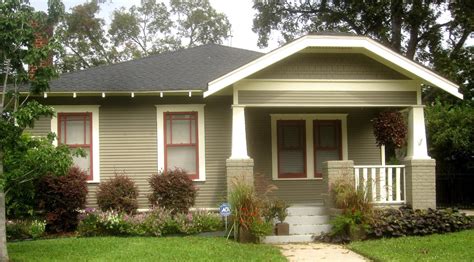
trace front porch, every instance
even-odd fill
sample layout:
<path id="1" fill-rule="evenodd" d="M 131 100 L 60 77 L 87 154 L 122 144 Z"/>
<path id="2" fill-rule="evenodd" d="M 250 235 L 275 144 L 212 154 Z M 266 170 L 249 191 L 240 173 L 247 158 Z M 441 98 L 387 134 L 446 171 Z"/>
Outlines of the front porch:
<path id="1" fill-rule="evenodd" d="M 292 108 L 272 107 L 254 107 L 233 105 L 232 155 L 227 161 L 227 178 L 229 182 L 233 176 L 244 174 L 251 183 L 257 174 L 278 187 L 272 196 L 282 199 L 293 205 L 326 205 L 325 198 L 333 181 L 341 176 L 354 182 L 354 187 L 363 187 L 368 197 L 377 205 L 409 205 L 415 208 L 435 208 L 435 161 L 429 158 L 427 153 L 424 122 L 423 107 L 415 106 L 399 108 L 408 112 L 408 134 L 407 155 L 400 165 L 386 165 L 382 160 L 380 148 L 376 146 L 371 120 L 383 107 L 358 107 L 338 108 L 296 107 Z M 295 160 L 289 161 L 283 159 L 277 147 L 282 143 L 277 133 L 277 123 L 282 118 L 300 122 L 304 133 L 299 141 L 304 141 L 304 147 L 301 154 L 290 154 Z M 327 146 L 328 150 L 322 153 L 318 149 L 321 138 L 317 133 L 315 123 L 320 120 L 329 121 L 340 121 L 335 133 L 338 138 L 334 142 L 336 147 Z M 285 167 L 287 172 L 281 172 Z M 296 159 L 298 155 L 301 159 Z"/>

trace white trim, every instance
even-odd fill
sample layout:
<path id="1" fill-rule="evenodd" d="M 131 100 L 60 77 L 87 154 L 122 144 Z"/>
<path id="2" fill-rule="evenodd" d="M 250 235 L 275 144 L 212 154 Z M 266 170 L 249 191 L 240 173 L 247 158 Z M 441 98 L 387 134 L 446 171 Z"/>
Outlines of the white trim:
<path id="1" fill-rule="evenodd" d="M 440 76 L 426 68 L 409 59 L 402 56 L 379 43 L 366 37 L 356 36 L 328 36 L 306 35 L 271 52 L 212 81 L 208 85 L 208 91 L 204 92 L 204 97 L 209 96 L 230 85 L 281 60 L 302 50 L 308 47 L 341 47 L 359 49 L 361 53 L 365 53 L 379 61 L 399 71 L 407 72 L 420 79 L 425 83 L 436 86 L 457 97 L 462 99 L 462 95 L 458 90 L 458 85 Z"/>
<path id="2" fill-rule="evenodd" d="M 411 104 L 341 104 L 306 104 L 285 104 L 281 103 L 283 104 L 239 104 L 240 106 L 247 107 L 280 107 L 284 108 L 288 107 L 303 108 L 339 108 L 344 107 L 342 108 L 353 107 L 407 107 L 411 107 L 415 105 Z"/>
<path id="3" fill-rule="evenodd" d="M 249 159 L 247 151 L 246 126 L 245 121 L 245 107 L 240 105 L 232 105 L 232 146 L 230 159 Z"/>
<path id="4" fill-rule="evenodd" d="M 271 114 L 271 130 L 272 152 L 272 180 L 319 180 L 322 178 L 314 178 L 314 159 L 313 126 L 313 120 L 341 120 L 342 152 L 342 160 L 348 160 L 347 116 L 347 114 Z M 277 139 L 277 120 L 305 120 L 306 126 L 306 162 L 307 178 L 278 178 L 278 162 Z"/>
<path id="5" fill-rule="evenodd" d="M 92 161 L 93 165 L 93 179 L 86 182 L 91 183 L 100 183 L 100 147 L 99 124 L 99 109 L 100 105 L 54 105 L 52 106 L 56 113 L 92 113 L 92 128 L 93 126 L 92 135 L 92 153 L 93 157 Z M 51 120 L 51 132 L 58 134 L 58 122 L 56 114 Z M 56 146 L 59 144 L 56 138 L 52 143 Z"/>
<path id="6" fill-rule="evenodd" d="M 198 112 L 198 141 L 199 175 L 199 179 L 194 179 L 193 181 L 206 181 L 205 166 L 205 123 L 204 104 L 173 104 L 171 105 L 156 105 L 157 115 L 157 147 L 158 151 L 157 153 L 158 171 L 162 171 L 165 167 L 164 158 L 164 125 L 163 112 Z"/>
<path id="7" fill-rule="evenodd" d="M 405 159 L 409 160 L 416 159 L 431 159 L 428 154 L 426 136 L 425 122 L 424 115 L 424 108 L 421 106 L 417 106 L 410 108 L 408 116 L 408 136 L 407 151 L 407 155 Z"/>

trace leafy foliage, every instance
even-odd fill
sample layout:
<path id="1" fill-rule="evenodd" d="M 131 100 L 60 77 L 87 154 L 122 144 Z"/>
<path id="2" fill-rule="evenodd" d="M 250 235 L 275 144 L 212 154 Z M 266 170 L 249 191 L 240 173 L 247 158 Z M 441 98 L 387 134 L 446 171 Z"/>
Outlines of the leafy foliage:
<path id="1" fill-rule="evenodd" d="M 47 224 L 46 229 L 49 232 L 66 232 L 75 230 L 79 221 L 78 220 L 78 210 L 85 207 L 87 192 L 87 174 L 76 167 L 72 167 L 69 171 L 67 175 L 61 176 L 48 175 L 41 178 L 40 182 L 38 183 L 37 198 L 39 208 L 45 210 Z"/>
<path id="2" fill-rule="evenodd" d="M 184 170 L 178 168 L 173 170 L 168 170 L 166 173 L 162 172 L 153 175 L 149 180 L 149 182 L 152 192 L 148 197 L 151 205 L 161 207 L 170 210 L 174 213 L 187 213 L 190 207 L 194 206 L 197 192 L 197 188 L 194 186 L 192 181 Z"/>
<path id="3" fill-rule="evenodd" d="M 6 205 L 7 211 L 7 215 L 11 218 L 25 217 L 33 215 L 35 205 L 36 185 L 40 178 L 48 174 L 53 174 L 59 176 L 65 175 L 68 171 L 73 162 L 70 149 L 66 146 L 62 145 L 56 147 L 51 143 L 55 136 L 51 134 L 47 137 L 33 138 L 24 133 L 16 142 L 14 147 L 6 147 L 4 160 L 5 172 Z"/>
<path id="4" fill-rule="evenodd" d="M 205 211 L 200 211 L 174 214 L 169 210 L 157 207 L 146 213 L 141 213 L 132 215 L 111 211 L 103 212 L 99 212 L 92 209 L 86 209 L 85 213 L 80 215 L 80 223 L 78 229 L 80 235 L 85 236 L 114 235 L 131 236 L 160 236 L 172 234 L 194 234 L 202 232 L 222 230 L 222 219 L 218 214 Z"/>
<path id="5" fill-rule="evenodd" d="M 388 147 L 399 148 L 403 146 L 406 142 L 407 132 L 408 132 L 406 122 L 402 114 L 398 111 L 384 111 L 379 113 L 377 117 L 372 120 L 374 133 L 376 140 L 377 145 L 380 146 L 384 145 Z"/>
<path id="6" fill-rule="evenodd" d="M 102 211 L 113 210 L 119 212 L 131 213 L 135 213 L 138 207 L 137 196 L 138 198 L 138 189 L 135 184 L 130 178 L 123 174 L 119 175 L 116 174 L 115 177 L 101 183 L 98 188 L 97 195 L 97 203 Z"/>
<path id="7" fill-rule="evenodd" d="M 40 238 L 45 232 L 45 228 L 46 224 L 45 221 L 39 220 L 13 220 L 7 222 L 6 226 L 7 238 L 9 240 L 14 240 L 35 239 Z"/>
<path id="8" fill-rule="evenodd" d="M 458 231 L 473 228 L 473 219 L 463 214 L 451 209 L 441 210 L 434 210 L 430 209 L 426 210 L 415 210 L 403 207 L 399 209 L 384 209 L 376 210 L 373 221 L 370 225 L 370 229 L 369 233 L 371 237 L 377 238 L 384 237 L 395 237 L 417 235 L 439 234 Z"/>

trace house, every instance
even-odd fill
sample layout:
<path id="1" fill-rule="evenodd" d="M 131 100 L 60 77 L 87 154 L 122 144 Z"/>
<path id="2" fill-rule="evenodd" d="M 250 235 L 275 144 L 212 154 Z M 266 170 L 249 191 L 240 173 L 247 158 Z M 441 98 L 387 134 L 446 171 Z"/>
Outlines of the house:
<path id="1" fill-rule="evenodd" d="M 308 205 L 322 203 L 332 177 L 343 175 L 353 176 L 357 184 L 370 185 L 374 202 L 389 204 L 409 204 L 416 208 L 435 208 L 435 161 L 428 156 L 423 108 L 421 97 L 421 84 L 429 84 L 462 99 L 457 85 L 367 37 L 343 35 L 307 35 L 266 54 L 213 44 L 156 55 L 127 62 L 64 74 L 51 82 L 51 90 L 37 99 L 56 108 L 57 117 L 39 120 L 31 132 L 35 135 L 44 135 L 53 130 L 58 136 L 57 142 L 83 148 L 87 153 L 87 158 L 76 158 L 75 163 L 89 173 L 89 187 L 88 206 L 96 206 L 95 193 L 99 183 L 123 171 L 135 181 L 140 191 L 139 206 L 147 209 L 148 178 L 159 170 L 175 167 L 186 169 L 199 189 L 195 207 L 214 208 L 225 199 L 230 178 L 244 174 L 251 181 L 257 172 L 280 188 L 273 194 L 295 205 Z M 409 133 L 406 158 L 403 165 L 390 166 L 381 163 L 381 150 L 376 146 L 371 120 L 377 113 L 388 108 L 393 108 L 407 113 Z"/>

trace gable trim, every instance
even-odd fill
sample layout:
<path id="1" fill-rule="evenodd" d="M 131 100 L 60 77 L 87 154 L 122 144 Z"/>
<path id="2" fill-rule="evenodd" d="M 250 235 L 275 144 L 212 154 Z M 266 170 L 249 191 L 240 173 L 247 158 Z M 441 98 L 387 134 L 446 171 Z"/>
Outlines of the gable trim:
<path id="1" fill-rule="evenodd" d="M 379 43 L 366 37 L 356 36 L 323 36 L 307 35 L 283 46 L 263 56 L 212 81 L 208 85 L 208 90 L 204 92 L 204 97 L 210 96 L 228 86 L 251 75 L 308 47 L 356 48 L 366 50 L 379 58 L 405 70 L 420 78 L 424 83 L 436 86 L 457 97 L 462 99 L 463 95 L 458 90 L 458 86 L 454 83 L 409 59 L 400 55 Z"/>

